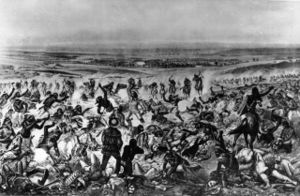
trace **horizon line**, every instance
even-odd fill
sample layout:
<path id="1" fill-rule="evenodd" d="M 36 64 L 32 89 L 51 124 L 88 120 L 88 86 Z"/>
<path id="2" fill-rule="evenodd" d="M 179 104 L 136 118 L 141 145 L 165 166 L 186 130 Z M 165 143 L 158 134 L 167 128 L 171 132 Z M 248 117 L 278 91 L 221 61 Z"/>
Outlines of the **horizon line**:
<path id="1" fill-rule="evenodd" d="M 300 47 L 299 43 L 292 44 L 290 43 L 252 43 L 242 42 L 238 43 L 230 42 L 209 42 L 211 41 L 203 42 L 184 42 L 176 41 L 174 42 L 123 42 L 115 43 L 117 42 L 95 43 L 63 43 L 43 44 L 37 45 L 39 44 L 26 44 L 28 45 L 23 44 L 7 45 L 3 48 L 0 48 L 0 50 L 12 49 L 33 48 L 47 49 L 64 48 L 70 48 L 74 47 L 74 49 L 86 48 L 95 49 L 148 49 L 146 48 L 153 49 L 167 48 L 190 49 L 212 49 L 225 48 L 229 49 L 256 48 L 296 48 Z"/>

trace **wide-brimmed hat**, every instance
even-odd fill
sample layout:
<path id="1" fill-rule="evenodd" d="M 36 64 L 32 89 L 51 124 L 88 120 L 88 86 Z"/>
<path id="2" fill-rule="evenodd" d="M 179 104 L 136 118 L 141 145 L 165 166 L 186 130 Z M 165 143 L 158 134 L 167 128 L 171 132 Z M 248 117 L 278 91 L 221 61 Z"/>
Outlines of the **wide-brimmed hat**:
<path id="1" fill-rule="evenodd" d="M 109 125 L 112 126 L 118 126 L 119 124 L 119 122 L 118 118 L 113 117 L 109 119 Z"/>

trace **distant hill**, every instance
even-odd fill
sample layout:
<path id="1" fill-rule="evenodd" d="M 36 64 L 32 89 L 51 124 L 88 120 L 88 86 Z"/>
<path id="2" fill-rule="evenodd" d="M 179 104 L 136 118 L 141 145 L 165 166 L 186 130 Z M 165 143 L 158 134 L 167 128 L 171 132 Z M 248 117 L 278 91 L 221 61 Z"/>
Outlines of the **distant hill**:
<path id="1" fill-rule="evenodd" d="M 240 67 L 225 71 L 224 74 L 240 74 L 251 71 L 257 71 L 259 70 L 264 72 L 268 72 L 271 70 L 277 69 L 278 70 L 284 70 L 286 69 L 300 67 L 300 62 L 298 61 L 296 62 L 285 62 L 266 64 L 260 64 L 249 66 L 244 67 Z"/>

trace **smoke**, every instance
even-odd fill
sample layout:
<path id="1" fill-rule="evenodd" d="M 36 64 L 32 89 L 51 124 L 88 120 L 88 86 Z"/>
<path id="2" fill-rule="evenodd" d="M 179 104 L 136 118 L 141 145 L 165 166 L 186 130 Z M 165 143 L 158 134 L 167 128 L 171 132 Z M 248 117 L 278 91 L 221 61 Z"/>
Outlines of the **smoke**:
<path id="1" fill-rule="evenodd" d="M 217 72 L 212 70 L 206 70 L 208 71 L 204 71 L 203 74 L 204 78 L 203 79 L 203 94 L 205 94 L 209 93 L 209 88 L 211 87 L 212 83 L 218 76 Z"/>

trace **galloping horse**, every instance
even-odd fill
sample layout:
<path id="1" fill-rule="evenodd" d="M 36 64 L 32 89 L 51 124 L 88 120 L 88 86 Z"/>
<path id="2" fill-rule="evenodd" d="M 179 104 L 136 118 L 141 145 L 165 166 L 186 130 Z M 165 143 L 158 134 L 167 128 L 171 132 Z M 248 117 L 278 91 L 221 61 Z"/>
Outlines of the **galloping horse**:
<path id="1" fill-rule="evenodd" d="M 175 94 L 176 92 L 176 83 L 174 79 L 172 79 L 172 75 L 169 79 L 169 93 L 171 94 Z"/>
<path id="2" fill-rule="evenodd" d="M 184 83 L 184 87 L 182 87 L 183 93 L 186 97 L 189 97 L 191 92 L 191 81 L 187 78 L 185 78 Z"/>
<path id="3" fill-rule="evenodd" d="M 150 91 L 151 89 L 151 94 L 152 98 L 157 98 L 158 88 L 157 90 L 158 86 L 156 82 L 153 82 L 150 86 L 149 84 Z"/>
<path id="4" fill-rule="evenodd" d="M 203 77 L 200 71 L 199 74 L 194 74 L 193 81 L 195 81 L 195 87 L 194 87 L 195 89 L 198 93 L 199 95 L 201 91 L 202 94 L 203 87 L 203 83 L 202 79 Z"/>
<path id="5" fill-rule="evenodd" d="M 163 94 L 166 93 L 165 84 L 164 83 L 160 83 L 160 88 L 159 93 L 161 97 L 162 98 L 163 98 Z"/>

